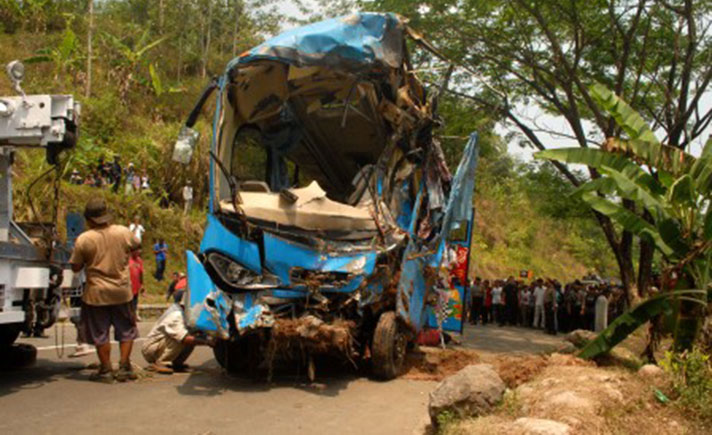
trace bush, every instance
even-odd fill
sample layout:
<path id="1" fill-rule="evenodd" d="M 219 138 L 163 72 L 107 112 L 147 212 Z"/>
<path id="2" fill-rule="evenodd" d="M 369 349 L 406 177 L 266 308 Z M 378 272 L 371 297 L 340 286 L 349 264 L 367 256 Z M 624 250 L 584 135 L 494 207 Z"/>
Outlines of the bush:
<path id="1" fill-rule="evenodd" d="M 700 418 L 707 420 L 712 420 L 712 362 L 709 355 L 696 348 L 692 351 L 680 353 L 666 352 L 665 357 L 661 364 L 662 368 L 672 377 L 672 389 L 673 397 L 680 405 Z"/>

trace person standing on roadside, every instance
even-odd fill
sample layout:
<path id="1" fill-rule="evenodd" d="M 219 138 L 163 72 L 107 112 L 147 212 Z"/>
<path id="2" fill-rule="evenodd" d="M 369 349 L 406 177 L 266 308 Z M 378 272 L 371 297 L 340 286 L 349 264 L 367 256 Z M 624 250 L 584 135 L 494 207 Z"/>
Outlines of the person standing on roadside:
<path id="1" fill-rule="evenodd" d="M 127 227 L 111 224 L 112 218 L 103 199 L 96 198 L 87 201 L 84 214 L 89 229 L 77 237 L 70 261 L 73 272 L 77 273 L 84 269 L 86 276 L 86 283 L 82 297 L 81 322 L 88 343 L 95 345 L 100 365 L 98 371 L 92 375 L 90 379 L 102 382 L 111 383 L 115 380 L 124 381 L 137 378 L 130 361 L 130 356 L 133 342 L 138 336 L 135 316 L 131 306 L 132 296 L 129 268 L 129 257 L 131 251 L 138 248 L 140 244 Z M 114 374 L 110 358 L 111 348 L 109 333 L 111 327 L 114 327 L 114 337 L 120 344 L 120 359 L 118 371 Z"/>
<path id="2" fill-rule="evenodd" d="M 549 280 L 546 286 L 544 297 L 544 315 L 546 332 L 550 334 L 556 334 L 556 312 L 557 308 L 556 303 L 556 289 L 553 281 Z"/>
<path id="3" fill-rule="evenodd" d="M 111 172 L 113 184 L 112 192 L 118 193 L 122 178 L 122 168 L 120 164 L 120 156 L 114 156 L 114 161 L 111 167 Z"/>
<path id="4" fill-rule="evenodd" d="M 478 276 L 473 283 L 471 290 L 471 302 L 470 319 L 470 323 L 474 325 L 480 321 L 480 315 L 482 318 L 483 325 L 485 322 L 484 317 L 485 317 L 482 311 L 483 307 L 484 299 L 484 289 L 480 278 Z"/>
<path id="5" fill-rule="evenodd" d="M 489 280 L 485 280 L 483 284 L 483 292 L 484 296 L 482 317 L 483 325 L 485 325 L 489 322 L 493 322 L 492 307 L 492 288 Z"/>
<path id="6" fill-rule="evenodd" d="M 504 310 L 504 299 L 502 287 L 502 282 L 499 280 L 497 280 L 494 285 L 492 292 L 492 304 L 494 308 L 494 318 L 493 322 L 496 321 L 499 326 L 503 326 L 505 321 Z"/>
<path id="7" fill-rule="evenodd" d="M 125 171 L 125 194 L 128 195 L 134 190 L 133 186 L 134 178 L 136 175 L 133 162 L 129 162 L 126 170 Z"/>
<path id="8" fill-rule="evenodd" d="M 133 297 L 132 302 L 132 306 L 138 321 L 138 305 L 139 295 L 144 293 L 143 278 L 144 269 L 140 248 L 132 251 L 129 260 L 129 265 L 131 284 Z"/>
<path id="9" fill-rule="evenodd" d="M 157 281 L 162 281 L 163 279 L 166 265 L 168 246 L 162 238 L 154 244 L 153 248 L 154 256 L 155 254 L 156 268 L 155 277 Z"/>
<path id="10" fill-rule="evenodd" d="M 183 188 L 182 193 L 184 203 L 184 215 L 188 215 L 192 207 L 193 201 L 193 188 L 189 179 L 186 184 Z"/>
<path id="11" fill-rule="evenodd" d="M 140 219 L 138 215 L 136 215 L 133 222 L 129 225 L 129 229 L 134 235 L 138 240 L 140 244 L 142 241 L 142 236 L 145 232 L 145 229 L 140 222 Z"/>
<path id="12" fill-rule="evenodd" d="M 506 307 L 506 322 L 511 325 L 515 326 L 517 322 L 518 300 L 518 293 L 517 284 L 512 275 L 507 280 L 507 281 L 504 287 L 504 291 Z"/>
<path id="13" fill-rule="evenodd" d="M 520 318 L 522 326 L 528 326 L 530 321 L 528 310 L 529 306 L 529 300 L 531 293 L 528 285 L 523 285 L 520 289 L 519 300 Z"/>
<path id="14" fill-rule="evenodd" d="M 544 297 L 546 292 L 547 291 L 541 278 L 537 280 L 533 295 L 535 302 L 533 328 L 544 329 L 545 325 Z"/>

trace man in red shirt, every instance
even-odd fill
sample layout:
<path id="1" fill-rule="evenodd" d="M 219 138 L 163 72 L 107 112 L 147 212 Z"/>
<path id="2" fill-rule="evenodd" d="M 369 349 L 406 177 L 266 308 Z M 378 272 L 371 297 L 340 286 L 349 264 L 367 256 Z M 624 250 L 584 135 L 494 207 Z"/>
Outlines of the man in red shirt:
<path id="1" fill-rule="evenodd" d="M 129 260 L 129 267 L 131 286 L 133 297 L 131 304 L 135 313 L 137 313 L 139 294 L 143 294 L 145 290 L 143 286 L 143 262 L 141 256 L 141 249 L 136 249 L 131 252 Z"/>

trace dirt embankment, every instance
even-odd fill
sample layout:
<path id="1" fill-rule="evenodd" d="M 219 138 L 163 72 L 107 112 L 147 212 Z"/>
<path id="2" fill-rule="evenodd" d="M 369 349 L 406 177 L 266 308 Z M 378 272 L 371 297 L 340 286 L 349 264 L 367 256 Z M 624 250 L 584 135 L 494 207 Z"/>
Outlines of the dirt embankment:
<path id="1" fill-rule="evenodd" d="M 712 433 L 712 428 L 707 428 L 689 419 L 676 407 L 663 403 L 656 398 L 655 390 L 665 390 L 667 381 L 665 377 L 649 378 L 619 366 L 598 367 L 595 363 L 564 354 L 513 356 L 498 355 L 487 357 L 470 350 L 423 348 L 409 357 L 405 378 L 417 380 L 441 380 L 470 364 L 485 362 L 493 365 L 508 388 L 501 406 L 490 415 L 465 420 L 446 425 L 442 430 L 448 434 L 600 434 L 639 434 L 643 433 L 692 434 Z"/>

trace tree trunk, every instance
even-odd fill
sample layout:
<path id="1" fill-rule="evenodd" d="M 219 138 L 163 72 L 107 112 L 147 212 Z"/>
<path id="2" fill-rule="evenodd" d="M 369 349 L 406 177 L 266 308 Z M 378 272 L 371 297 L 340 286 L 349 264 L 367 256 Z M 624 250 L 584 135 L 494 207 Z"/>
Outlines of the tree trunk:
<path id="1" fill-rule="evenodd" d="M 159 34 L 163 34 L 164 19 L 164 0 L 159 0 L 159 23 L 158 32 Z"/>
<path id="2" fill-rule="evenodd" d="M 178 50 L 177 73 L 177 81 L 180 83 L 182 77 L 183 59 L 183 40 L 182 31 L 181 33 L 178 37 Z"/>
<path id="3" fill-rule="evenodd" d="M 241 9 L 240 0 L 235 0 L 234 5 L 235 10 L 234 25 L 233 33 L 232 50 L 232 56 L 234 59 L 237 55 L 237 43 L 239 28 L 239 22 Z"/>
<path id="4" fill-rule="evenodd" d="M 95 0 L 88 0 L 88 19 L 87 42 L 87 58 L 86 73 L 85 94 L 85 98 L 89 98 L 91 94 L 92 74 L 92 48 L 93 26 L 94 13 L 93 12 L 94 8 L 93 4 Z"/>
<path id="5" fill-rule="evenodd" d="M 638 291 L 641 297 L 646 297 L 648 293 L 651 282 L 652 268 L 654 253 L 654 246 L 641 238 L 639 246 L 638 277 L 637 285 Z"/>
<path id="6" fill-rule="evenodd" d="M 211 38 L 212 18 L 212 0 L 208 0 L 208 11 L 204 26 L 203 27 L 203 36 L 204 40 L 203 49 L 202 63 L 201 74 L 201 78 L 205 78 L 207 75 L 207 66 L 209 54 Z"/>

